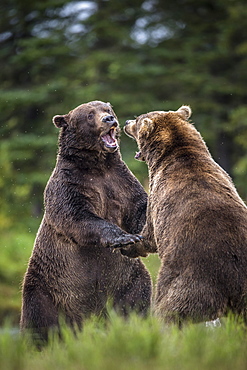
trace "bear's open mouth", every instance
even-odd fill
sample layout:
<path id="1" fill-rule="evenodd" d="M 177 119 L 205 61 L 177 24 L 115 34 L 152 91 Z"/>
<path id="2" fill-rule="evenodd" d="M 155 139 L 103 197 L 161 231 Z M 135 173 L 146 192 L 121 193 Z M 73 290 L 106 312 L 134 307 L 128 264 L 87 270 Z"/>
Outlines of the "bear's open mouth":
<path id="1" fill-rule="evenodd" d="M 137 152 L 136 151 L 135 158 L 136 159 L 140 161 L 145 161 L 145 158 L 142 153 L 141 150 Z"/>
<path id="2" fill-rule="evenodd" d="M 101 136 L 102 139 L 106 147 L 111 148 L 117 148 L 118 146 L 118 144 L 116 136 L 116 128 L 114 126 L 110 128 L 110 129 L 106 134 Z"/>
<path id="3" fill-rule="evenodd" d="M 135 157 L 135 159 L 139 159 L 141 156 L 141 151 L 137 151 L 139 152 L 136 152 Z"/>

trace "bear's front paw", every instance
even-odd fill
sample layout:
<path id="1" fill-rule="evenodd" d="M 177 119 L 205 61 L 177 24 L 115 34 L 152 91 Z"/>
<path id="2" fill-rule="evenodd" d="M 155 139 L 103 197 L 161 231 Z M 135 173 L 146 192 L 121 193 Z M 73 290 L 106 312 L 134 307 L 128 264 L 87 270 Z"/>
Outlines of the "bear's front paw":
<path id="1" fill-rule="evenodd" d="M 129 245 L 134 244 L 141 241 L 144 238 L 140 235 L 135 234 L 124 234 L 120 236 L 108 243 L 107 247 L 118 248 L 125 247 Z"/>
<path id="2" fill-rule="evenodd" d="M 148 256 L 148 252 L 139 246 L 137 245 L 132 245 L 127 248 L 121 248 L 120 250 L 122 255 L 126 256 L 131 258 L 144 257 Z"/>

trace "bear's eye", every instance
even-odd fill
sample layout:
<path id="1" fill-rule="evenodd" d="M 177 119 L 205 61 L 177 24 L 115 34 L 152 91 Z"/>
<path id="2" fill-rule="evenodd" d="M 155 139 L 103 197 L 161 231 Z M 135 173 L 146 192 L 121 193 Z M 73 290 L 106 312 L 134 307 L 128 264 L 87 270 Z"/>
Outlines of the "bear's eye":
<path id="1" fill-rule="evenodd" d="M 94 118 L 94 113 L 92 112 L 91 111 L 88 115 L 88 119 L 91 120 Z"/>

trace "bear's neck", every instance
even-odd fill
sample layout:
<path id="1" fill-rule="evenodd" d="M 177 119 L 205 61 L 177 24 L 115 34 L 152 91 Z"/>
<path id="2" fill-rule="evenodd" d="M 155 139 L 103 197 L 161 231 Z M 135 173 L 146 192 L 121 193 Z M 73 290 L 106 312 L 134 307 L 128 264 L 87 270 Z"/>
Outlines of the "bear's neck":
<path id="1" fill-rule="evenodd" d="M 109 168 L 121 161 L 121 157 L 119 151 L 112 153 L 104 152 L 100 152 L 92 150 L 86 150 L 81 149 L 75 152 L 74 150 L 68 150 L 62 151 L 60 147 L 57 158 L 57 162 L 69 165 L 69 167 L 75 167 L 79 169 L 87 170 L 88 171 L 98 169 L 102 170 L 105 168 Z"/>
<path id="2" fill-rule="evenodd" d="M 158 140 L 148 144 L 142 148 L 142 152 L 145 158 L 145 160 L 149 168 L 149 172 L 152 173 L 156 172 L 160 167 L 165 167 L 170 165 L 174 165 L 175 162 L 181 162 L 185 163 L 189 161 L 198 160 L 199 158 L 203 159 L 212 159 L 211 155 L 206 145 L 203 140 L 191 140 L 191 137 L 189 141 L 186 140 L 174 143 L 165 143 Z"/>

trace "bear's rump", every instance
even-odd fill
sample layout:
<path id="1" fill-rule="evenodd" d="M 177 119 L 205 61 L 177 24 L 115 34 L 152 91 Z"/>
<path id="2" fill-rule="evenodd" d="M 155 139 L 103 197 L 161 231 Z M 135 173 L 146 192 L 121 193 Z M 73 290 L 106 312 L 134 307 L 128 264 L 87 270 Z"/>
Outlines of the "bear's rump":
<path id="1" fill-rule="evenodd" d="M 199 281 L 190 276 L 190 277 L 179 275 L 166 286 L 160 277 L 157 286 L 157 290 L 155 298 L 155 313 L 168 321 L 174 321 L 177 319 L 189 319 L 196 322 L 202 321 L 213 320 L 221 316 L 226 312 L 228 300 L 217 287 L 210 284 L 206 281 Z"/>

